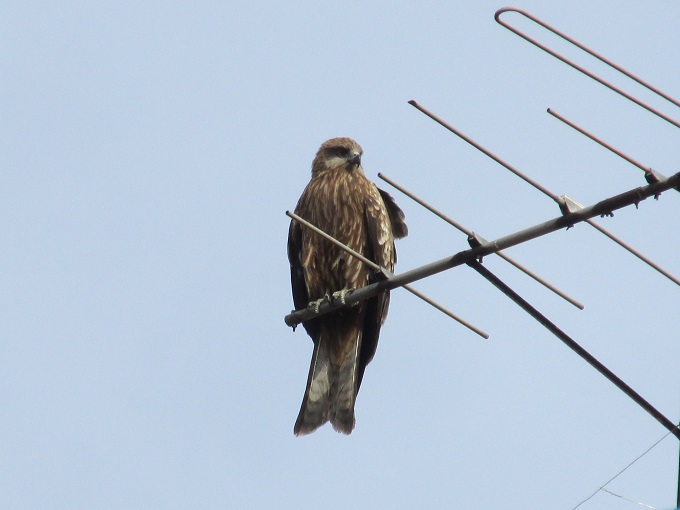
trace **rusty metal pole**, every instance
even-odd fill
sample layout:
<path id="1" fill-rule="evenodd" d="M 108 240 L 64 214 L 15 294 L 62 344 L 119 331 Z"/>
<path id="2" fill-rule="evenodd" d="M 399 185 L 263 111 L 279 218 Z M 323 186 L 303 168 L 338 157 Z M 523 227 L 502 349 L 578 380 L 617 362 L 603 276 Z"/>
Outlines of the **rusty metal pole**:
<path id="1" fill-rule="evenodd" d="M 677 495 L 676 508 L 680 508 L 680 451 L 679 453 L 678 472 L 678 484 Z M 680 423 L 679 422 L 678 427 L 680 427 Z"/>

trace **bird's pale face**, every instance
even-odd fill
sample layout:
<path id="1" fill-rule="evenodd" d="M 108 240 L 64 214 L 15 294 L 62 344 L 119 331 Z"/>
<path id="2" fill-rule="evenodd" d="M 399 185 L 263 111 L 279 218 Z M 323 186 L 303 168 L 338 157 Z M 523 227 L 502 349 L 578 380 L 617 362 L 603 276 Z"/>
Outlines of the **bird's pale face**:
<path id="1" fill-rule="evenodd" d="M 347 138 L 334 138 L 323 143 L 318 152 L 313 163 L 313 175 L 323 171 L 334 170 L 340 170 L 353 171 L 360 167 L 361 163 L 362 148 L 354 140 Z"/>

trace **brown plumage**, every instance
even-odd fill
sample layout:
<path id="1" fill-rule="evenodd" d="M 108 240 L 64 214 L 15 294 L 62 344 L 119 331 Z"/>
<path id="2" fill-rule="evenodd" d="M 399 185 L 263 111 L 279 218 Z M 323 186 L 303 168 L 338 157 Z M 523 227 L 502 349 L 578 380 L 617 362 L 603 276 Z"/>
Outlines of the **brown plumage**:
<path id="1" fill-rule="evenodd" d="M 361 164 L 362 148 L 350 138 L 335 138 L 322 143 L 312 164 L 312 177 L 299 200 L 295 212 L 330 235 L 384 268 L 393 271 L 397 259 L 393 240 L 408 235 L 403 213 L 389 194 L 379 189 L 365 177 Z M 375 355 L 380 329 L 388 312 L 389 292 L 385 292 L 353 307 L 319 317 L 303 324 L 315 344 L 304 398 L 294 429 L 296 435 L 308 434 L 329 420 L 337 431 L 348 434 L 354 429 L 354 403 L 366 366 Z M 292 220 L 289 231 L 288 248 L 294 304 L 297 310 L 338 291 L 365 287 L 374 280 L 374 271 L 333 244 Z"/>

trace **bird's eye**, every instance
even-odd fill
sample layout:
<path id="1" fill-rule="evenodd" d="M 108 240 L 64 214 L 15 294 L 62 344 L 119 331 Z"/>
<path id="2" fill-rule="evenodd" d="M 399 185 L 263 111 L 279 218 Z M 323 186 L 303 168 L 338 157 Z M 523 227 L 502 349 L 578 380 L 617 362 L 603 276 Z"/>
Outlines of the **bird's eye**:
<path id="1" fill-rule="evenodd" d="M 335 150 L 336 154 L 341 157 L 345 157 L 349 154 L 349 150 L 347 148 L 343 147 L 337 147 Z"/>

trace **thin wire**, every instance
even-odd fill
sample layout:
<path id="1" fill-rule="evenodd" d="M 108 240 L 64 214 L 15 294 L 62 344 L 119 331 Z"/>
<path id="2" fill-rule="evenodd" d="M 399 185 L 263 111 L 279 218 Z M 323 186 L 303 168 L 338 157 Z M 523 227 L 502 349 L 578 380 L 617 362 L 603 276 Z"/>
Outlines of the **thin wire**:
<path id="1" fill-rule="evenodd" d="M 615 493 L 606 489 L 602 488 L 601 490 L 611 495 L 619 498 L 624 500 L 625 501 L 639 505 L 653 510 L 657 510 L 656 507 L 634 500 L 625 497 L 621 495 Z"/>
<path id="2" fill-rule="evenodd" d="M 571 509 L 575 510 L 586 502 L 593 498 L 596 494 L 602 490 L 604 490 L 607 485 L 613 481 L 627 470 L 634 464 L 639 460 L 650 452 L 654 448 L 671 434 L 673 433 L 673 430 L 669 430 L 669 431 L 642 453 L 601 486 L 589 496 Z M 674 430 L 679 428 L 680 425 L 677 425 Z"/>

